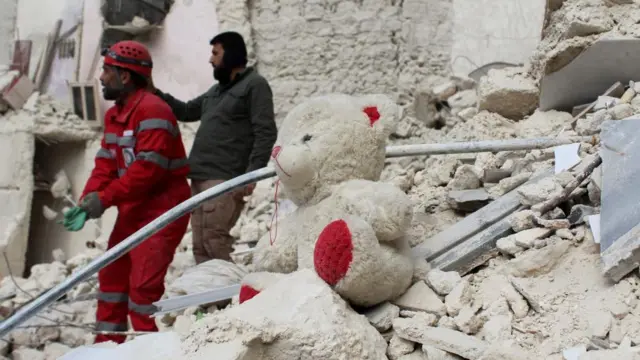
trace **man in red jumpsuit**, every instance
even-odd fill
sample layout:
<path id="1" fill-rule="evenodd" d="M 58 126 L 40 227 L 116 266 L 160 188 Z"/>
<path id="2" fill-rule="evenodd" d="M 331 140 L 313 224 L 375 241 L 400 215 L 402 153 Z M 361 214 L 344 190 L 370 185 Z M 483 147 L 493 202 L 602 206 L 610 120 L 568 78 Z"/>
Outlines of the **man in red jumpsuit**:
<path id="1" fill-rule="evenodd" d="M 104 136 L 95 160 L 95 165 L 83 192 L 79 207 L 86 212 L 88 218 L 99 218 L 108 207 L 117 206 L 118 215 L 108 243 L 109 248 L 114 246 L 162 214 L 190 197 L 190 189 L 186 176 L 189 172 L 185 150 L 175 116 L 169 106 L 157 96 L 146 90 L 148 80 L 152 71 L 152 61 L 148 50 L 140 43 L 133 41 L 122 41 L 103 51 L 104 65 L 100 78 L 104 99 L 116 102 L 106 113 L 104 123 Z M 175 252 L 185 233 L 189 222 L 188 214 L 156 233 L 130 252 L 98 272 L 99 288 L 97 314 L 97 331 L 128 331 L 128 315 L 135 331 L 158 331 L 154 321 L 150 316 L 156 311 L 152 303 L 159 300 L 164 292 L 164 279 Z M 126 336 L 116 335 L 97 335 L 96 342 L 110 341 L 124 342 Z"/>

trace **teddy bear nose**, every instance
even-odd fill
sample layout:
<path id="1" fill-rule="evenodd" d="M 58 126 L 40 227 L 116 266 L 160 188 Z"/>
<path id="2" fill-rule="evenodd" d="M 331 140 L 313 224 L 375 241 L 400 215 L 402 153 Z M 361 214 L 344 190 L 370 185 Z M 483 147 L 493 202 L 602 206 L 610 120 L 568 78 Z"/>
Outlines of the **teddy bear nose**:
<path id="1" fill-rule="evenodd" d="M 280 152 L 282 148 L 280 147 L 282 146 L 275 146 L 272 151 L 271 157 L 276 158 Z"/>

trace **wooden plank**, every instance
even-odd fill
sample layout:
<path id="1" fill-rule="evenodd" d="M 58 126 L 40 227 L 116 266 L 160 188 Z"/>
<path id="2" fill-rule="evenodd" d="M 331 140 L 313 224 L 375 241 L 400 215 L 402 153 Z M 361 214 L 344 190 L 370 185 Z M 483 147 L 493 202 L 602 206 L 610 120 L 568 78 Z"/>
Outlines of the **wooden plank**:
<path id="1" fill-rule="evenodd" d="M 519 196 L 516 188 L 508 193 L 463 219 L 459 222 L 423 242 L 412 249 L 412 254 L 418 258 L 422 258 L 431 261 L 504 218 L 515 211 L 521 206 Z M 550 169 L 545 172 L 527 181 L 524 185 L 536 182 L 546 177 L 553 175 L 553 169 Z"/>
<path id="2" fill-rule="evenodd" d="M 48 39 L 47 49 L 43 58 L 39 71 L 38 77 L 35 84 L 37 91 L 42 92 L 47 81 L 53 60 L 55 56 L 56 45 L 56 41 L 59 35 L 62 24 L 62 20 L 57 20 L 55 24 L 53 32 L 49 34 Z"/>
<path id="3" fill-rule="evenodd" d="M 12 62 L 10 69 L 19 71 L 21 75 L 28 75 L 31 56 L 32 45 L 32 41 L 28 40 L 17 40 L 14 44 L 14 50 Z"/>

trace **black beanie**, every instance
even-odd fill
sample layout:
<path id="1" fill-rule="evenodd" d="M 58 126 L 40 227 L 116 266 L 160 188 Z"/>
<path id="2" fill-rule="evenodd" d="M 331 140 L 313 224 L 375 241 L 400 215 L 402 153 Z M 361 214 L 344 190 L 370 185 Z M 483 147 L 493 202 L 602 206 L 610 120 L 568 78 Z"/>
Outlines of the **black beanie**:
<path id="1" fill-rule="evenodd" d="M 223 62 L 225 66 L 230 68 L 245 67 L 247 63 L 247 49 L 243 38 L 239 33 L 230 31 L 221 33 L 212 38 L 209 45 L 220 44 L 224 50 Z"/>

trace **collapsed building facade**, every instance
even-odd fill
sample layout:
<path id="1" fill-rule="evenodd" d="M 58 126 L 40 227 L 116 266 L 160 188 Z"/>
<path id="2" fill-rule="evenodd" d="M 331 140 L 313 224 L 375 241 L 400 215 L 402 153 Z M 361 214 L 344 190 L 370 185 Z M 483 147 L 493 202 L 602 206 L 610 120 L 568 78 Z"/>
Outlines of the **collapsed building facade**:
<path id="1" fill-rule="evenodd" d="M 389 94 L 404 110 L 390 141 L 394 144 L 427 143 L 550 136 L 571 132 L 572 113 L 549 99 L 547 80 L 601 38 L 635 35 L 629 13 L 640 12 L 634 3 L 613 4 L 597 1 L 425 1 L 241 2 L 222 0 L 215 2 L 173 2 L 158 28 L 145 23 L 136 38 L 147 42 L 154 57 L 154 83 L 186 99 L 199 94 L 211 84 L 202 74 L 209 73 L 207 40 L 218 30 L 236 29 L 247 38 L 251 61 L 272 84 L 279 122 L 292 107 L 310 97 L 331 92 Z M 638 280 L 635 274 L 612 286 L 603 283 L 596 242 L 582 216 L 567 228 L 548 221 L 570 218 L 571 207 L 534 223 L 524 212 L 510 220 L 510 229 L 517 234 L 497 239 L 496 248 L 502 255 L 488 257 L 479 272 L 459 274 L 433 270 L 399 299 L 368 312 L 367 318 L 389 343 L 385 352 L 389 359 L 453 358 L 524 358 L 528 355 L 548 358 L 583 359 L 605 349 L 620 348 L 617 354 L 627 356 L 640 333 L 636 318 Z M 60 169 L 69 175 L 69 196 L 74 200 L 90 171 L 101 127 L 73 113 L 69 95 L 59 91 L 59 77 L 51 76 L 40 90 L 50 95 L 31 95 L 19 111 L 8 111 L 0 121 L 7 173 L 1 177 L 5 199 L 0 230 L 7 260 L 1 268 L 5 311 L 9 313 L 99 255 L 115 218 L 114 210 L 76 234 L 65 234 L 55 222 L 46 219 L 43 206 L 59 212 L 69 201 L 51 196 L 51 186 Z M 483 153 L 469 157 L 449 155 L 388 161 L 382 180 L 396 184 L 414 199 L 414 229 L 422 240 L 438 236 L 483 206 L 525 183 L 533 175 L 554 165 L 553 150 L 528 152 Z M 56 358 L 70 349 L 90 342 L 86 329 L 94 321 L 92 299 L 58 305 L 34 324 L 42 327 L 17 329 L 2 351 L 15 359 Z M 242 255 L 269 229 L 275 206 L 272 180 L 261 181 L 233 233 L 238 239 L 236 261 L 251 264 L 250 256 Z M 94 51 L 105 42 L 101 35 L 111 25 L 93 20 L 103 17 L 98 1 L 83 1 L 77 80 L 97 78 L 99 66 L 92 63 Z M 640 112 L 632 97 L 577 120 L 575 132 L 581 135 L 597 134 L 601 121 L 625 119 Z M 191 350 L 208 341 L 193 330 L 200 309 L 190 308 L 178 315 L 164 317 L 161 323 L 185 335 Z M 558 176 L 542 185 L 520 188 L 519 194 L 530 206 L 557 196 L 574 178 Z M 166 282 L 171 284 L 192 266 L 189 233 L 178 251 Z M 598 213 L 602 184 L 595 175 L 583 184 L 583 199 L 589 199 L 589 216 Z M 95 282 L 78 286 L 68 298 L 79 299 L 93 291 Z M 15 2 L 17 28 L 8 27 L 2 41 L 12 40 L 20 22 L 21 2 Z M 37 29 L 30 34 L 21 30 L 18 38 L 44 42 L 43 30 Z M 512 340 L 522 352 L 495 350 L 492 345 Z M 182 125 L 182 134 L 188 147 L 197 127 Z M 597 147 L 581 144 L 579 155 L 584 159 L 597 153 Z M 486 190 L 487 195 L 468 199 L 464 191 Z M 432 328 L 455 331 L 441 338 Z M 579 308 L 591 309 L 593 314 L 583 318 Z M 50 327 L 70 322 L 77 327 Z"/>

